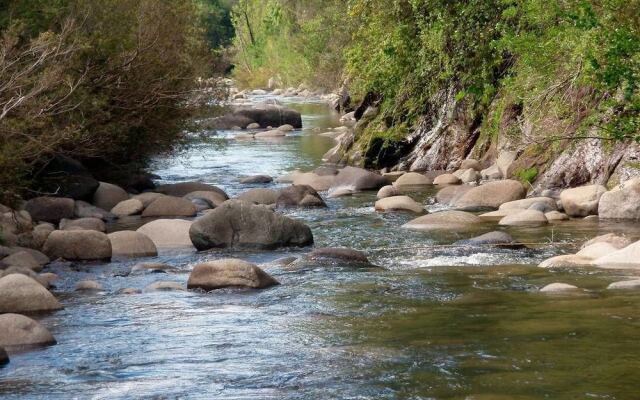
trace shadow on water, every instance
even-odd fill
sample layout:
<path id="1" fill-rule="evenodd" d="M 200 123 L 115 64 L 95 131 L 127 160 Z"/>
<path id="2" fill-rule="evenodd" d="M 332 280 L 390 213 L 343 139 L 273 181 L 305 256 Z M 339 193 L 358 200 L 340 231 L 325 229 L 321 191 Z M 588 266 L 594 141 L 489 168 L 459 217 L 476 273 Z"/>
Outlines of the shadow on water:
<path id="1" fill-rule="evenodd" d="M 636 399 L 640 370 L 640 294 L 606 291 L 606 285 L 631 273 L 586 268 L 551 272 L 535 266 L 549 256 L 575 251 L 585 239 L 613 230 L 640 239 L 638 224 L 573 221 L 536 228 L 503 228 L 487 223 L 465 232 L 409 232 L 400 227 L 414 215 L 374 212 L 375 193 L 328 200 L 328 209 L 290 210 L 286 213 L 311 225 L 318 246 L 345 246 L 364 250 L 381 269 L 333 268 L 318 264 L 298 272 L 269 263 L 279 257 L 304 254 L 308 249 L 279 250 L 272 252 L 170 252 L 142 260 L 116 260 L 109 264 L 56 263 L 48 269 L 61 275 L 55 293 L 65 305 L 65 310 L 37 318 L 55 334 L 59 344 L 30 353 L 12 354 L 10 364 L 0 370 L 0 399 L 106 398 L 289 399 L 580 399 Z M 235 141 L 236 132 L 223 131 L 205 141 L 196 142 L 177 158 L 157 159 L 156 171 L 167 182 L 197 179 L 217 184 L 233 195 L 245 189 L 236 178 L 257 173 L 275 175 L 297 168 L 314 169 L 332 143 L 314 132 L 336 125 L 335 116 L 319 104 L 301 104 L 306 128 L 279 142 Z M 115 294 L 122 287 L 141 288 L 159 280 L 185 283 L 194 264 L 231 255 L 259 263 L 282 284 L 261 291 L 223 290 L 207 294 L 193 291 L 147 292 L 132 296 Z M 523 242 L 548 243 L 523 250 L 439 246 L 501 228 Z M 166 262 L 177 268 L 177 272 L 135 275 L 128 273 L 133 265 L 141 261 Z M 557 296 L 536 293 L 545 284 L 558 281 L 573 284 L 583 289 L 571 295 Z M 80 294 L 72 289 L 80 279 L 96 279 L 105 287 L 102 292 Z M 435 188 L 411 195 L 431 209 Z M 132 218 L 110 229 L 134 228 L 146 221 Z"/>

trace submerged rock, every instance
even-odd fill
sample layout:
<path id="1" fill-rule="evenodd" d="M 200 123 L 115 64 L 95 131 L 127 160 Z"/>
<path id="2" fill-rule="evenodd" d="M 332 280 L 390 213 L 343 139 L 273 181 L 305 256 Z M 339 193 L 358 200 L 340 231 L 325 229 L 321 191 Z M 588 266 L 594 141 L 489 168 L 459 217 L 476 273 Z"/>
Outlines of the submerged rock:
<path id="1" fill-rule="evenodd" d="M 21 274 L 11 274 L 0 278 L 0 313 L 15 312 L 29 312 L 52 311 L 64 308 L 53 295 L 45 288 L 40 283 L 29 277 Z"/>
<path id="2" fill-rule="evenodd" d="M 163 263 L 152 262 L 150 263 L 144 263 L 136 264 L 131 270 L 131 274 L 142 273 L 164 273 L 173 272 L 177 271 L 177 268 L 171 266 Z"/>
<path id="3" fill-rule="evenodd" d="M 194 246 L 199 250 L 230 247 L 266 249 L 271 249 L 283 246 L 305 246 L 313 243 L 313 236 L 309 227 L 301 222 L 276 213 L 264 206 L 256 205 L 240 200 L 230 200 L 194 222 L 189 233 Z"/>
<path id="4" fill-rule="evenodd" d="M 233 287 L 264 288 L 279 284 L 275 279 L 254 264 L 238 259 L 223 259 L 196 265 L 190 275 L 186 286 L 190 289 L 202 289 L 207 291 L 229 287 Z"/>
<path id="5" fill-rule="evenodd" d="M 598 236 L 586 242 L 582 245 L 582 249 L 593 244 L 603 242 L 611 244 L 614 248 L 619 249 L 629 246 L 632 242 L 631 240 L 623 236 L 612 233 L 602 235 Z"/>
<path id="6" fill-rule="evenodd" d="M 87 260 L 110 260 L 112 255 L 111 243 L 108 236 L 104 233 L 95 231 L 83 230 L 73 230 L 71 231 L 55 231 L 50 234 L 45 243 L 43 248 L 43 252 L 52 259 L 61 258 L 72 261 L 76 260 L 80 261 Z"/>
<path id="7" fill-rule="evenodd" d="M 28 348 L 42 346 L 52 345 L 56 344 L 56 340 L 44 326 L 34 320 L 19 314 L 8 313 L 0 315 L 0 346 L 7 348 Z"/>
<path id="8" fill-rule="evenodd" d="M 547 293 L 554 293 L 572 291 L 578 290 L 579 288 L 573 285 L 568 284 L 564 283 L 554 283 L 547 285 L 540 289 L 540 292 Z"/>
<path id="9" fill-rule="evenodd" d="M 75 286 L 75 290 L 78 291 L 99 291 L 103 289 L 102 285 L 96 281 L 94 280 L 85 280 L 78 282 Z"/>
<path id="10" fill-rule="evenodd" d="M 620 281 L 614 282 L 608 285 L 607 289 L 617 289 L 615 290 L 624 289 L 640 289 L 640 279 L 633 279 L 635 280 L 630 280 Z"/>
<path id="11" fill-rule="evenodd" d="M 558 256 L 552 257 L 540 263 L 537 267 L 546 268 L 565 268 L 584 267 L 591 266 L 593 260 L 589 258 L 582 257 L 575 255 L 562 255 Z"/>
<path id="12" fill-rule="evenodd" d="M 493 231 L 473 238 L 461 240 L 454 243 L 458 245 L 477 246 L 482 246 L 486 245 L 509 248 L 525 248 L 525 246 L 515 240 L 512 236 L 505 232 L 499 231 Z"/>
<path id="13" fill-rule="evenodd" d="M 189 235 L 189 230 L 193 222 L 191 221 L 176 219 L 160 219 L 148 223 L 137 229 L 137 231 L 145 235 L 151 239 L 155 245 L 157 249 L 194 248 Z"/>
<path id="14" fill-rule="evenodd" d="M 146 192 L 144 193 L 138 194 L 132 197 L 132 198 L 141 202 L 144 208 L 146 207 L 158 198 L 166 195 L 163 194 L 154 192 Z"/>
<path id="15" fill-rule="evenodd" d="M 593 261 L 594 265 L 600 268 L 621 269 L 640 269 L 640 241 L 633 243 L 628 246 L 616 251 L 598 258 Z"/>
<path id="16" fill-rule="evenodd" d="M 273 177 L 266 175 L 252 175 L 254 176 L 249 176 L 241 179 L 240 182 L 242 184 L 260 184 L 269 183 L 273 181 Z"/>
<path id="17" fill-rule="evenodd" d="M 185 287 L 181 283 L 173 281 L 157 281 L 146 286 L 145 290 L 150 291 L 186 291 Z"/>
<path id="18" fill-rule="evenodd" d="M 460 211 L 443 211 L 419 217 L 403 225 L 403 228 L 426 231 L 433 230 L 464 230 L 473 229 L 478 225 L 483 223 L 482 219 L 471 213 Z"/>
<path id="19" fill-rule="evenodd" d="M 317 248 L 307 255 L 307 259 L 312 260 L 324 260 L 328 259 L 335 260 L 339 260 L 345 262 L 369 263 L 368 258 L 364 252 L 357 250 L 346 248 L 341 248 L 330 247 L 326 248 Z"/>

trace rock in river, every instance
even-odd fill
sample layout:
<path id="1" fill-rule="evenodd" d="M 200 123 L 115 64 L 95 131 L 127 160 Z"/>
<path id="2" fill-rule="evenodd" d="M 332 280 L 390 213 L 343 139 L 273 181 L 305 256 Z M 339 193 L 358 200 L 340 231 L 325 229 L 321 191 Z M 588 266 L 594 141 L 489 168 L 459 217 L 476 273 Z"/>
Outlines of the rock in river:
<path id="1" fill-rule="evenodd" d="M 113 256 L 132 257 L 130 258 L 156 256 L 157 254 L 157 249 L 153 241 L 143 233 L 135 231 L 120 231 L 107 234 L 111 243 Z"/>
<path id="2" fill-rule="evenodd" d="M 279 195 L 276 201 L 276 207 L 326 207 L 326 204 L 319 194 L 311 186 L 305 185 L 293 185 L 280 190 Z"/>
<path id="3" fill-rule="evenodd" d="M 512 201 L 521 199 L 525 197 L 526 191 L 524 187 L 520 182 L 513 180 L 504 180 L 500 181 L 489 182 L 477 187 L 472 188 L 455 201 L 455 207 L 468 211 L 472 211 L 490 209 L 498 209 L 503 204 Z"/>
<path id="4" fill-rule="evenodd" d="M 191 289 L 197 288 L 209 291 L 222 288 L 233 287 L 264 288 L 278 284 L 278 282 L 268 274 L 254 264 L 238 259 L 223 259 L 196 265 L 190 275 L 188 280 L 187 287 Z"/>
<path id="5" fill-rule="evenodd" d="M 483 223 L 483 220 L 471 213 L 460 211 L 443 211 L 419 217 L 403 225 L 403 228 L 426 231 L 433 230 L 465 230 L 472 229 L 479 224 Z"/>
<path id="6" fill-rule="evenodd" d="M 51 293 L 39 283 L 30 277 L 20 274 L 10 274 L 0 279 L 0 313 L 13 312 L 34 312 L 58 310 L 64 308 Z"/>
<path id="7" fill-rule="evenodd" d="M 604 193 L 600 199 L 598 210 L 599 217 L 606 219 L 619 219 L 640 220 L 640 178 L 636 178 L 625 182 L 609 192 Z"/>
<path id="8" fill-rule="evenodd" d="M 189 234 L 189 230 L 193 222 L 191 221 L 176 219 L 160 219 L 148 223 L 137 229 L 137 232 L 143 233 L 153 241 L 157 249 L 164 249 L 193 248 Z"/>
<path id="9" fill-rule="evenodd" d="M 43 252 L 52 259 L 61 258 L 68 260 L 110 260 L 112 253 L 111 244 L 107 235 L 101 232 L 85 230 L 80 230 L 62 231 L 58 230 L 51 233 L 44 244 Z"/>
<path id="10" fill-rule="evenodd" d="M 422 213 L 425 211 L 423 206 L 408 196 L 396 196 L 388 197 L 375 201 L 375 207 L 376 211 L 407 211 L 415 213 Z"/>
<path id="11" fill-rule="evenodd" d="M 162 196 L 153 201 L 149 206 L 145 208 L 142 214 L 143 217 L 191 217 L 197 215 L 197 210 L 192 202 L 182 197 Z"/>
<path id="12" fill-rule="evenodd" d="M 386 184 L 386 180 L 383 176 L 361 168 L 348 166 L 340 170 L 340 171 L 336 176 L 332 186 L 329 190 L 329 197 L 335 196 L 338 193 L 343 194 L 359 192 L 365 190 L 377 190 Z"/>
<path id="13" fill-rule="evenodd" d="M 74 217 L 74 207 L 75 203 L 73 199 L 68 198 L 46 197 L 39 197 L 27 201 L 25 205 L 25 209 L 31 216 L 32 220 L 49 222 L 57 224 L 61 219 L 66 218 L 70 219 Z"/>
<path id="14" fill-rule="evenodd" d="M 560 197 L 565 213 L 570 216 L 575 217 L 583 217 L 597 214 L 599 202 L 602 195 L 606 192 L 606 188 L 601 185 L 591 185 L 580 187 L 563 190 Z"/>
<path id="15" fill-rule="evenodd" d="M 46 328 L 34 320 L 22 315 L 10 313 L 0 315 L 0 346 L 7 348 L 29 348 L 39 346 L 44 346 L 56 344 L 56 340 Z"/>
<path id="16" fill-rule="evenodd" d="M 313 243 L 313 236 L 309 227 L 301 222 L 276 213 L 265 206 L 256 205 L 240 200 L 230 200 L 194 222 L 189 233 L 194 246 L 199 250 L 205 250 L 213 248 L 224 248 L 229 247 L 271 249 L 283 246 L 305 246 Z"/>
<path id="17" fill-rule="evenodd" d="M 129 195 L 125 190 L 118 186 L 100 181 L 100 185 L 94 194 L 92 204 L 104 210 L 110 210 L 114 207 L 121 202 L 129 199 Z"/>

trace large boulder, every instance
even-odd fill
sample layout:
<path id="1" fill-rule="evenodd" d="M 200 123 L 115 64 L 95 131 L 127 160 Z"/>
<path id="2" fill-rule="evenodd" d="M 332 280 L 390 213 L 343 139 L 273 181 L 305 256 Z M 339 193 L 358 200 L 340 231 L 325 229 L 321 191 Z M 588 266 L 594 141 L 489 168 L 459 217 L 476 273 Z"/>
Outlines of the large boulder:
<path id="1" fill-rule="evenodd" d="M 521 226 L 540 225 L 544 225 L 548 223 L 548 221 L 544 213 L 534 210 L 522 210 L 512 215 L 508 215 L 503 218 L 499 221 L 499 225 L 506 226 Z"/>
<path id="2" fill-rule="evenodd" d="M 640 178 L 635 178 L 620 185 L 613 190 L 602 194 L 598 207 L 598 214 L 600 218 L 609 219 L 619 219 L 640 220 Z"/>
<path id="3" fill-rule="evenodd" d="M 329 196 L 338 193 L 342 193 L 346 190 L 352 193 L 368 190 L 377 190 L 386 184 L 386 180 L 383 176 L 361 168 L 347 166 L 341 170 L 336 176 L 332 186 L 329 190 Z"/>
<path id="4" fill-rule="evenodd" d="M 459 168 L 459 170 L 473 169 L 473 170 L 477 171 L 481 171 L 482 169 L 481 165 L 479 161 L 474 159 L 467 159 L 463 160 Z"/>
<path id="5" fill-rule="evenodd" d="M 624 248 L 598 258 L 593 261 L 594 265 L 600 268 L 623 269 L 640 269 L 640 240 Z"/>
<path id="6" fill-rule="evenodd" d="M 157 249 L 153 241 L 143 233 L 135 231 L 119 231 L 108 234 L 109 239 L 111 243 L 112 251 L 112 256 L 135 257 L 142 257 L 157 256 Z"/>
<path id="7" fill-rule="evenodd" d="M 399 187 L 418 187 L 423 186 L 430 185 L 434 183 L 432 179 L 422 174 L 415 172 L 408 172 L 400 175 L 394 182 L 394 186 Z M 388 175 L 384 175 L 385 179 L 387 179 Z"/>
<path id="8" fill-rule="evenodd" d="M 268 205 L 276 204 L 277 201 L 280 194 L 279 190 L 263 188 L 257 188 L 244 192 L 237 196 L 237 199 L 240 200 L 255 204 Z"/>
<path id="9" fill-rule="evenodd" d="M 187 289 L 202 289 L 207 291 L 229 287 L 245 287 L 257 289 L 264 288 L 278 284 L 278 282 L 268 274 L 254 264 L 238 259 L 224 259 L 208 262 L 196 265 L 190 275 L 187 284 Z"/>
<path id="10" fill-rule="evenodd" d="M 35 178 L 37 186 L 40 192 L 47 193 L 54 193 L 60 197 L 72 198 L 78 200 L 90 200 L 100 184 L 92 175 L 87 168 L 82 165 L 79 161 L 62 155 L 56 155 L 48 162 L 37 170 L 40 170 Z"/>
<path id="11" fill-rule="evenodd" d="M 154 242 L 157 249 L 166 249 L 193 248 L 189 234 L 192 223 L 191 221 L 176 219 L 158 219 L 142 226 L 136 230 L 148 237 Z"/>
<path id="12" fill-rule="evenodd" d="M 526 190 L 520 182 L 513 180 L 503 180 L 501 181 L 489 182 L 483 185 L 473 188 L 456 200 L 454 204 L 457 208 L 469 211 L 473 210 L 494 209 L 498 209 L 501 204 L 512 201 L 524 198 L 526 194 Z"/>
<path id="13" fill-rule="evenodd" d="M 112 252 L 111 244 L 107 235 L 101 232 L 88 230 L 77 230 L 65 231 L 59 230 L 51 233 L 48 237 L 43 248 L 43 252 L 52 259 L 61 258 L 68 260 L 111 260 Z"/>
<path id="14" fill-rule="evenodd" d="M 166 196 L 162 196 L 153 201 L 148 207 L 146 207 L 142 213 L 142 217 L 192 217 L 197 214 L 197 210 L 193 203 L 190 201 L 181 197 Z"/>
<path id="15" fill-rule="evenodd" d="M 471 229 L 484 222 L 480 218 L 471 213 L 460 211 L 443 211 L 419 217 L 403 225 L 403 228 L 414 230 L 430 231 L 431 230 L 466 230 Z"/>
<path id="16" fill-rule="evenodd" d="M 29 277 L 22 274 L 10 274 L 0 278 L 0 313 L 15 312 L 23 313 L 28 312 L 38 312 L 58 310 L 63 308 L 56 298 L 39 282 Z"/>
<path id="17" fill-rule="evenodd" d="M 425 211 L 423 206 L 408 196 L 400 195 L 402 196 L 396 196 L 384 198 L 376 201 L 375 206 L 375 211 L 407 211 L 415 213 L 422 213 Z"/>
<path id="18" fill-rule="evenodd" d="M 34 320 L 19 314 L 10 313 L 0 315 L 0 346 L 7 348 L 17 349 L 51 345 L 56 344 L 56 340 L 46 328 Z"/>
<path id="19" fill-rule="evenodd" d="M 129 216 L 138 214 L 142 212 L 145 207 L 141 200 L 133 198 L 126 200 L 119 203 L 111 209 L 111 213 L 119 217 Z"/>
<path id="20" fill-rule="evenodd" d="M 106 226 L 102 219 L 87 217 L 89 218 L 69 219 L 63 219 L 60 221 L 59 228 L 62 230 L 94 230 L 100 232 L 106 232 Z"/>
<path id="21" fill-rule="evenodd" d="M 195 247 L 199 250 L 230 247 L 269 249 L 285 246 L 305 246 L 313 243 L 313 236 L 309 227 L 301 222 L 275 213 L 267 207 L 253 204 L 239 200 L 230 200 L 194 222 L 190 230 L 190 237 Z"/>
<path id="22" fill-rule="evenodd" d="M 181 197 L 185 196 L 193 192 L 198 191 L 211 191 L 216 192 L 225 198 L 225 200 L 228 199 L 227 194 L 221 189 L 213 185 L 208 184 L 200 182 L 184 182 L 180 183 L 170 184 L 161 185 L 156 188 L 156 192 L 170 196 Z"/>
<path id="23" fill-rule="evenodd" d="M 305 185 L 293 185 L 280 190 L 279 195 L 276 201 L 276 207 L 326 207 L 326 204 L 320 195 L 311 186 Z"/>
<path id="24" fill-rule="evenodd" d="M 74 213 L 73 215 L 77 218 L 97 218 L 101 219 L 105 221 L 109 221 L 113 220 L 117 218 L 115 215 L 110 213 L 110 212 L 95 206 L 84 201 L 79 200 L 74 203 Z"/>
<path id="25" fill-rule="evenodd" d="M 119 186 L 103 182 L 101 182 L 98 188 L 94 193 L 92 202 L 95 206 L 104 210 L 110 210 L 122 201 L 129 199 L 129 194 L 123 189 Z"/>
<path id="26" fill-rule="evenodd" d="M 563 207 L 566 214 L 573 217 L 583 217 L 597 214 L 600 198 L 606 192 L 606 188 L 601 185 L 591 185 L 587 186 L 579 187 L 564 190 L 560 195 L 560 199 Z"/>
<path id="27" fill-rule="evenodd" d="M 74 218 L 74 200 L 69 198 L 47 197 L 37 197 L 26 202 L 25 209 L 31 216 L 32 220 L 49 222 L 57 224 L 63 218 Z"/>

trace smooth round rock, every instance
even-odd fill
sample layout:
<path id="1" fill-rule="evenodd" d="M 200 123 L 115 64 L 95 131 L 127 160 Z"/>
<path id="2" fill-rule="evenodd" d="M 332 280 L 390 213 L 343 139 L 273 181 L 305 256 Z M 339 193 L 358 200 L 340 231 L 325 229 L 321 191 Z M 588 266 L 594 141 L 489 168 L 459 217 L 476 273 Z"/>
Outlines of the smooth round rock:
<path id="1" fill-rule="evenodd" d="M 111 209 L 111 213 L 119 217 L 126 216 L 136 215 L 142 212 L 145 207 L 141 200 L 133 198 L 121 202 Z"/>
<path id="2" fill-rule="evenodd" d="M 519 212 L 512 215 L 508 215 L 500 220 L 499 225 L 506 226 L 544 225 L 549 222 L 543 213 L 535 210 L 528 209 L 526 210 L 522 210 Z"/>
<path id="3" fill-rule="evenodd" d="M 99 218 L 87 217 L 88 218 L 70 219 L 61 219 L 59 226 L 61 230 L 92 230 L 100 232 L 106 232 L 106 226 L 103 220 Z"/>
<path id="4" fill-rule="evenodd" d="M 473 214 L 461 211 L 443 211 L 419 217 L 409 222 L 401 227 L 413 230 L 431 231 L 432 230 L 465 230 L 472 229 L 479 224 L 483 223 L 482 219 Z"/>
<path id="5" fill-rule="evenodd" d="M 425 212 L 424 207 L 420 204 L 408 196 L 396 196 L 384 198 L 379 200 L 375 202 L 375 206 L 376 211 L 381 211 L 385 212 L 390 211 L 406 211 L 416 213 L 421 213 Z"/>
<path id="6" fill-rule="evenodd" d="M 537 267 L 546 268 L 570 268 L 592 266 L 592 259 L 578 256 L 572 254 L 570 255 L 563 255 L 552 257 L 541 262 Z"/>
<path id="7" fill-rule="evenodd" d="M 311 260 L 317 260 L 328 259 L 339 260 L 345 262 L 369 263 L 368 257 L 364 252 L 354 249 L 334 247 L 330 247 L 326 248 L 317 248 L 307 255 L 307 258 Z"/>
<path id="8" fill-rule="evenodd" d="M 276 203 L 276 207 L 326 207 L 326 204 L 322 198 L 317 192 L 317 191 L 310 186 L 306 185 L 293 185 L 280 190 Z"/>
<path id="9" fill-rule="evenodd" d="M 545 217 L 546 217 L 548 221 L 561 221 L 570 220 L 569 216 L 561 212 L 557 211 L 552 211 L 545 213 Z"/>
<path id="10" fill-rule="evenodd" d="M 433 184 L 438 185 L 457 185 L 462 183 L 461 179 L 456 176 L 453 174 L 446 173 L 438 176 L 433 180 Z"/>
<path id="11" fill-rule="evenodd" d="M 526 190 L 520 182 L 512 180 L 504 180 L 485 183 L 480 186 L 474 187 L 456 200 L 454 204 L 457 208 L 469 211 L 473 210 L 496 209 L 501 205 L 508 202 L 524 198 L 526 194 Z"/>
<path id="12" fill-rule="evenodd" d="M 51 232 L 44 245 L 43 252 L 52 259 L 61 258 L 72 261 L 105 260 L 110 260 L 112 255 L 111 243 L 107 235 L 101 232 L 86 230 L 59 231 Z"/>
<path id="13" fill-rule="evenodd" d="M 73 199 L 69 198 L 47 197 L 39 197 L 30 200 L 25 203 L 25 210 L 30 214 L 32 221 L 41 221 L 55 223 L 57 224 L 61 219 L 66 218 L 70 219 L 74 217 L 74 209 L 75 203 Z"/>
<path id="14" fill-rule="evenodd" d="M 238 259 L 223 259 L 196 265 L 190 275 L 186 286 L 190 289 L 201 289 L 209 291 L 222 288 L 231 287 L 264 288 L 279 284 L 275 279 L 254 264 Z"/>
<path id="15" fill-rule="evenodd" d="M 152 262 L 150 263 L 144 263 L 136 264 L 131 270 L 131 274 L 142 273 L 163 273 L 174 272 L 178 269 L 167 264 Z"/>
<path id="16" fill-rule="evenodd" d="M 143 205 L 143 207 L 146 207 L 154 201 L 159 198 L 165 196 L 164 194 L 153 192 L 146 192 L 134 196 L 131 198 L 140 201 Z"/>
<path id="17" fill-rule="evenodd" d="M 397 187 L 410 187 L 432 185 L 434 181 L 428 177 L 422 174 L 414 172 L 409 172 L 401 174 L 394 182 L 393 185 Z"/>
<path id="18" fill-rule="evenodd" d="M 132 257 L 130 258 L 141 257 L 157 256 L 157 249 L 153 241 L 147 236 L 144 233 L 135 231 L 120 231 L 107 234 L 111 243 L 113 256 Z"/>
<path id="19" fill-rule="evenodd" d="M 392 185 L 387 185 L 383 187 L 377 192 L 376 198 L 381 199 L 389 197 L 401 195 L 401 193 L 399 189 Z"/>
<path id="20" fill-rule="evenodd" d="M 35 312 L 61 310 L 63 307 L 53 295 L 37 281 L 27 276 L 20 274 L 11 274 L 0 278 L 0 313 L 13 312 Z"/>
<path id="21" fill-rule="evenodd" d="M 146 286 L 145 290 L 150 291 L 182 291 L 186 290 L 184 286 L 181 283 L 173 281 L 159 281 L 153 283 Z"/>
<path id="22" fill-rule="evenodd" d="M 142 217 L 194 217 L 197 213 L 197 209 L 190 201 L 181 197 L 163 196 L 158 198 L 146 207 L 142 213 Z"/>
<path id="23" fill-rule="evenodd" d="M 640 279 L 633 279 L 635 280 L 630 280 L 620 281 L 614 282 L 608 285 L 607 289 L 618 290 L 622 289 L 626 290 L 635 289 L 640 289 Z"/>
<path id="24" fill-rule="evenodd" d="M 75 290 L 78 291 L 98 291 L 103 289 L 102 285 L 96 281 L 94 280 L 85 280 L 78 282 L 75 286 Z"/>
<path id="25" fill-rule="evenodd" d="M 145 235 L 151 239 L 155 245 L 157 249 L 164 249 L 193 248 L 193 245 L 189 236 L 189 230 L 193 222 L 191 221 L 176 219 L 160 219 L 147 223 L 136 230 Z"/>
<path id="26" fill-rule="evenodd" d="M 242 184 L 262 184 L 269 183 L 273 181 L 273 177 L 266 175 L 256 175 L 252 176 L 249 176 L 241 179 L 240 182 Z"/>
<path id="27" fill-rule="evenodd" d="M 276 203 L 280 194 L 279 190 L 263 188 L 257 188 L 244 192 L 237 196 L 237 199 L 249 202 L 254 204 L 271 205 Z"/>
<path id="28" fill-rule="evenodd" d="M 168 184 L 159 186 L 156 188 L 156 192 L 171 196 L 179 197 L 183 197 L 190 193 L 197 191 L 213 191 L 218 193 L 226 199 L 228 199 L 227 194 L 221 189 L 213 185 L 208 184 L 200 182 L 181 182 L 183 183 Z"/>
<path id="29" fill-rule="evenodd" d="M 540 289 L 540 292 L 547 293 L 554 293 L 572 291 L 578 290 L 579 288 L 573 285 L 568 284 L 564 283 L 554 283 L 547 285 Z"/>
<path id="30" fill-rule="evenodd" d="M 607 191 L 605 187 L 601 185 L 589 185 L 575 188 L 567 189 L 561 192 L 560 197 L 564 211 L 568 215 L 574 217 L 584 217 L 597 214 L 599 202 L 602 195 Z"/>
<path id="31" fill-rule="evenodd" d="M 129 194 L 125 190 L 118 186 L 104 182 L 100 182 L 100 184 L 98 188 L 94 194 L 92 204 L 104 210 L 110 210 L 114 207 L 119 203 L 128 199 L 129 199 Z"/>
<path id="32" fill-rule="evenodd" d="M 57 343 L 52 334 L 42 325 L 36 321 L 23 315 L 11 313 L 0 315 L 0 346 L 7 348 L 13 348 L 17 349 L 53 345 Z"/>

